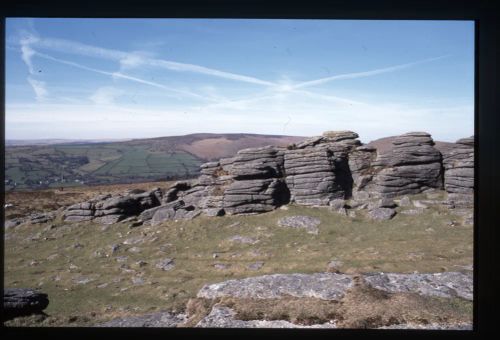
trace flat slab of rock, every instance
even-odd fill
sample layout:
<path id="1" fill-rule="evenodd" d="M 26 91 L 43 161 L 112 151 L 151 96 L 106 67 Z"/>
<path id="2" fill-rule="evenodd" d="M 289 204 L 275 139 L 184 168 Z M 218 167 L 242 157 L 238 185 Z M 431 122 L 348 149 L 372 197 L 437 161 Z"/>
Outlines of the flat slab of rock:
<path id="1" fill-rule="evenodd" d="M 177 327 L 178 324 L 185 322 L 187 318 L 185 314 L 174 314 L 167 312 L 161 312 L 141 316 L 120 318 L 114 319 L 105 323 L 97 325 L 96 327 L 171 327 L 169 328 Z"/>
<path id="2" fill-rule="evenodd" d="M 353 275 L 334 273 L 296 274 L 276 274 L 231 280 L 203 286 L 196 297 L 211 299 L 223 297 L 271 299 L 289 296 L 318 298 L 325 300 L 339 300 L 343 298 L 347 289 L 353 286 Z M 445 297 L 459 297 L 471 301 L 473 297 L 473 286 L 472 273 L 449 272 L 441 273 L 414 273 L 410 274 L 396 273 L 373 273 L 361 275 L 365 282 L 374 288 L 392 293 L 405 292 L 412 292 L 421 295 Z"/>
<path id="3" fill-rule="evenodd" d="M 458 272 L 444 272 L 442 273 L 424 273 L 410 274 L 388 273 L 377 273 L 364 275 L 365 281 L 373 287 L 382 290 L 393 293 L 398 292 L 414 292 L 421 295 L 445 297 L 460 297 L 467 300 L 473 300 L 473 278 L 471 273 L 466 274 Z"/>
<path id="4" fill-rule="evenodd" d="M 235 319 L 236 313 L 235 311 L 228 307 L 220 306 L 214 306 L 209 315 L 202 319 L 196 326 L 202 328 L 276 328 L 336 328 L 336 325 L 332 323 L 327 323 L 308 326 L 294 324 L 284 320 L 274 320 L 270 321 L 264 320 L 249 320 L 247 321 Z"/>
<path id="5" fill-rule="evenodd" d="M 39 314 L 48 306 L 49 302 L 47 294 L 28 288 L 5 288 L 3 298 L 5 318 L 13 318 L 19 316 L 35 314 Z"/>
<path id="6" fill-rule="evenodd" d="M 305 229 L 309 233 L 314 234 L 318 234 L 318 230 L 317 226 L 321 223 L 320 219 L 309 216 L 288 216 L 290 217 L 285 217 L 279 220 L 278 221 L 278 225 L 282 227 L 293 228 L 298 228 Z"/>
<path id="7" fill-rule="evenodd" d="M 329 273 L 316 273 L 314 274 L 276 274 L 232 280 L 214 284 L 206 285 L 198 292 L 197 297 L 212 299 L 220 297 L 229 296 L 239 298 L 250 298 L 267 299 L 280 298 L 285 296 L 304 297 L 311 297 L 326 300 L 339 300 L 343 297 L 345 292 L 352 284 L 353 280 L 349 275 Z"/>

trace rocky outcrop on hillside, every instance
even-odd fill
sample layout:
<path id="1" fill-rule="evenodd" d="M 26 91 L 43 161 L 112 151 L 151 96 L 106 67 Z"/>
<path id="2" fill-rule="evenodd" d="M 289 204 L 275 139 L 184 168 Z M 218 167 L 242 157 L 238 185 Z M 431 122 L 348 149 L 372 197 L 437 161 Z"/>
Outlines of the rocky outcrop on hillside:
<path id="1" fill-rule="evenodd" d="M 64 215 L 64 220 L 75 222 L 93 220 L 103 224 L 111 224 L 122 220 L 128 217 L 137 215 L 146 210 L 161 204 L 162 194 L 160 189 L 155 189 L 149 192 L 137 190 L 115 196 L 109 195 L 102 195 L 88 201 L 72 205 L 65 210 Z"/>
<path id="2" fill-rule="evenodd" d="M 226 214 L 253 214 L 267 212 L 289 203 L 311 206 L 326 206 L 345 215 L 354 213 L 345 208 L 370 209 L 369 216 L 376 220 L 391 219 L 395 213 L 395 205 L 373 204 L 372 200 L 378 198 L 389 198 L 443 188 L 450 194 L 448 206 L 471 208 L 473 185 L 473 164 L 474 158 L 473 137 L 462 139 L 438 150 L 430 134 L 423 132 L 411 132 L 398 136 L 384 139 L 384 148 L 376 145 L 362 145 L 354 131 L 329 131 L 320 136 L 308 138 L 301 142 L 284 147 L 271 146 L 239 150 L 234 157 L 221 159 L 216 162 L 205 163 L 201 167 L 201 175 L 195 180 L 177 182 L 163 193 L 159 188 L 149 192 L 130 192 L 123 195 L 98 197 L 93 200 L 70 206 L 64 213 L 65 221 L 80 221 L 95 220 L 101 223 L 114 223 L 132 216 L 138 216 L 139 223 L 159 224 L 167 220 L 190 219 L 202 214 L 208 216 L 220 216 Z M 351 198 L 350 207 L 344 203 Z"/>

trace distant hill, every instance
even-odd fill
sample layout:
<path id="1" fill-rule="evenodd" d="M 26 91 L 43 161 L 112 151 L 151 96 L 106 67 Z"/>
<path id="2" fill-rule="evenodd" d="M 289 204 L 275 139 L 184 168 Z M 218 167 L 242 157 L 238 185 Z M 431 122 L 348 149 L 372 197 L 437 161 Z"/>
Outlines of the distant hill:
<path id="1" fill-rule="evenodd" d="M 19 146 L 42 145 L 67 144 L 83 144 L 96 143 L 111 142 L 126 141 L 131 139 L 8 139 L 4 141 L 6 146 Z"/>
<path id="2" fill-rule="evenodd" d="M 232 156 L 240 149 L 269 145 L 282 146 L 302 141 L 306 137 L 250 134 L 220 134 L 200 133 L 187 135 L 118 141 L 88 140 L 61 140 L 11 141 L 6 142 L 5 166 L 5 189 L 29 189 L 93 184 L 124 183 L 165 180 L 196 177 L 199 173 L 199 165 L 207 161 Z"/>

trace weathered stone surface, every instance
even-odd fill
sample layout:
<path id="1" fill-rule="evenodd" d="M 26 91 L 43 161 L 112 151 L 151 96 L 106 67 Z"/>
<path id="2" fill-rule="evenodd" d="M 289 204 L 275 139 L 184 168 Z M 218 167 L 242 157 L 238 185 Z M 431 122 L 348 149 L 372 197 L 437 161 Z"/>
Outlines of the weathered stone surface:
<path id="1" fill-rule="evenodd" d="M 107 195 L 102 195 L 88 201 L 72 205 L 64 211 L 64 217 L 65 221 L 86 221 L 94 219 L 99 223 L 108 224 L 112 224 L 131 216 L 135 216 L 146 210 L 160 205 L 162 197 L 161 189 L 157 188 L 147 192 L 140 190 L 130 190 L 124 194 L 115 196 Z"/>
<path id="2" fill-rule="evenodd" d="M 421 132 L 411 132 L 396 137 L 392 142 L 392 146 L 384 152 L 378 154 L 376 159 L 372 162 L 372 166 L 379 169 L 374 177 L 371 189 L 383 196 L 388 197 L 393 197 L 408 194 L 416 194 L 430 188 L 442 188 L 442 174 L 441 165 L 442 157 L 440 151 L 433 147 L 434 143 L 429 134 Z"/>
<path id="3" fill-rule="evenodd" d="M 184 314 L 175 314 L 168 312 L 160 312 L 158 313 L 154 313 L 141 316 L 130 317 L 120 318 L 114 319 L 104 323 L 95 326 L 97 327 L 172 327 L 176 327 L 178 325 L 187 321 L 187 316 Z"/>
<path id="4" fill-rule="evenodd" d="M 387 273 L 364 274 L 365 281 L 373 287 L 382 290 L 393 293 L 398 292 L 414 292 L 423 295 L 445 297 L 460 297 L 467 300 L 473 300 L 473 280 L 472 273 L 448 272 L 441 273 L 409 274 Z"/>
<path id="5" fill-rule="evenodd" d="M 474 186 L 474 137 L 460 139 L 455 143 L 451 143 L 442 148 L 441 152 L 443 156 L 444 176 L 444 186 L 446 191 L 452 193 L 473 194 Z"/>
<path id="6" fill-rule="evenodd" d="M 313 234 L 318 234 L 319 231 L 317 226 L 321 223 L 320 219 L 308 216 L 288 216 L 278 220 L 278 225 L 282 227 L 289 228 L 294 228 L 305 229 L 308 233 Z"/>
<path id="7" fill-rule="evenodd" d="M 279 274 L 267 275 L 236 280 L 231 280 L 219 283 L 203 286 L 196 296 L 211 299 L 227 296 L 239 298 L 247 298 L 270 299 L 288 296 L 301 297 L 311 297 L 326 300 L 339 300 L 344 296 L 345 292 L 352 284 L 352 279 L 349 275 L 329 273 L 317 273 L 313 274 Z"/>
<path id="8" fill-rule="evenodd" d="M 307 326 L 297 325 L 284 320 L 274 320 L 270 321 L 264 320 L 251 320 L 245 321 L 236 319 L 236 312 L 229 307 L 221 306 L 214 306 L 209 314 L 197 323 L 196 327 L 205 328 L 279 328 L 336 328 L 335 324 L 331 323 L 327 323 Z"/>
<path id="9" fill-rule="evenodd" d="M 3 306 L 4 310 L 4 316 L 7 320 L 14 317 L 41 313 L 48 306 L 49 302 L 47 294 L 28 288 L 4 288 Z"/>
<path id="10" fill-rule="evenodd" d="M 396 212 L 394 209 L 386 208 L 376 208 L 368 212 L 369 217 L 370 217 L 375 220 L 389 220 L 393 218 L 396 214 Z"/>

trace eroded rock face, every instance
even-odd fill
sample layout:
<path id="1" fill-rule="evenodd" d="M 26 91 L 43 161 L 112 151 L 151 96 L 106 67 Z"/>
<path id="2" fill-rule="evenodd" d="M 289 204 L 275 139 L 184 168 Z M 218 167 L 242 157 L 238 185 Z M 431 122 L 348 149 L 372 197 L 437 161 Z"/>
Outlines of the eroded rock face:
<path id="1" fill-rule="evenodd" d="M 15 317 L 41 313 L 48 306 L 49 302 L 47 294 L 28 288 L 5 288 L 3 300 L 4 306 L 4 315 L 6 319 L 14 318 Z"/>
<path id="2" fill-rule="evenodd" d="M 133 192 L 115 196 L 107 195 L 102 195 L 86 202 L 74 204 L 67 208 L 64 212 L 64 217 L 65 221 L 71 221 L 76 222 L 94 220 L 102 224 L 112 224 L 122 220 L 128 217 L 137 215 L 146 210 L 160 205 L 161 197 L 162 194 L 160 189 L 155 189 L 149 192 Z"/>
<path id="3" fill-rule="evenodd" d="M 474 184 L 474 136 L 457 140 L 455 144 L 450 147 L 443 150 L 444 182 L 445 190 L 450 193 L 469 194 L 473 194 Z"/>
<path id="4" fill-rule="evenodd" d="M 323 136 L 310 138 L 299 144 L 294 148 L 285 151 L 284 162 L 286 177 L 286 182 L 291 194 L 291 201 L 303 205 L 314 205 L 319 206 L 328 205 L 331 200 L 343 198 L 351 195 L 353 177 L 349 169 L 348 158 L 348 153 L 360 144 L 357 133 L 349 131 L 342 131 L 338 132 L 326 132 Z"/>
<path id="5" fill-rule="evenodd" d="M 422 132 L 411 132 L 396 137 L 392 142 L 392 147 L 386 152 L 378 155 L 372 165 L 376 172 L 371 190 L 379 194 L 384 197 L 394 197 L 407 194 L 416 194 L 431 188 L 436 188 L 440 189 L 443 187 L 442 166 L 442 157 L 440 152 L 433 146 L 434 142 L 428 133 Z"/>

